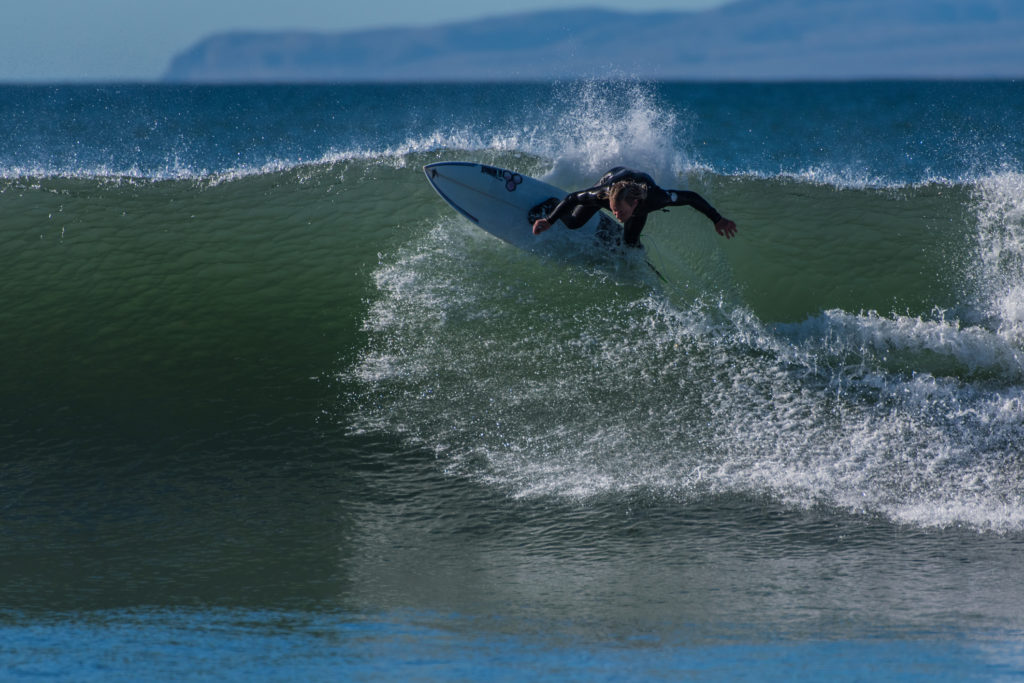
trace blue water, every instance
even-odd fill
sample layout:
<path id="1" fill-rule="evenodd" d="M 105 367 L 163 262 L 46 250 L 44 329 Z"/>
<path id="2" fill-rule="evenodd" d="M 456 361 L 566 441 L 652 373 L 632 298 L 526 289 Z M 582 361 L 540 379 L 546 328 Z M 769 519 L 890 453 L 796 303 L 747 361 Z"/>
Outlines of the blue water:
<path id="1" fill-rule="evenodd" d="M 247 87 L 106 86 L 0 87 L 0 233 L 0 678 L 70 680 L 520 680 L 1003 680 L 1024 676 L 1024 482 L 1024 86 L 1010 82 L 771 84 L 600 83 L 567 84 Z M 530 255 L 493 239 L 451 210 L 427 184 L 421 166 L 442 160 L 469 160 L 515 169 L 568 189 L 586 186 L 620 163 L 648 171 L 664 186 L 697 190 L 740 227 L 736 239 L 722 240 L 699 213 L 683 207 L 651 217 L 642 239 L 664 282 L 621 253 Z"/>
<path id="2" fill-rule="evenodd" d="M 35 626 L 29 634 L 22 628 L 3 629 L 8 678 L 46 678 L 103 681 L 137 680 L 141 666 L 172 680 L 328 680 L 434 680 L 438 679 L 517 680 L 532 676 L 570 680 L 815 680 L 858 681 L 867 679 L 957 681 L 1014 679 L 1021 674 L 1022 655 L 1020 642 L 981 637 L 975 642 L 929 635 L 896 642 L 886 639 L 738 642 L 708 646 L 680 644 L 664 634 L 642 634 L 623 642 L 552 642 L 539 637 L 452 631 L 451 627 L 473 629 L 481 626 L 449 616 L 401 613 L 382 618 L 316 614 L 188 611 L 150 614 L 144 618 L 132 613 L 102 614 L 82 622 L 70 619 Z M 45 659 L 31 659 L 20 652 L 45 653 Z"/>
<path id="3" fill-rule="evenodd" d="M 244 169 L 260 172 L 333 159 L 374 158 L 444 149 L 505 151 L 543 157 L 545 166 L 570 164 L 576 172 L 601 171 L 616 158 L 666 175 L 708 166 L 719 174 L 830 174 L 822 179 L 881 184 L 917 183 L 935 179 L 970 180 L 1019 163 L 1021 140 L 1015 124 L 1023 96 L 1017 82 L 872 82 L 841 84 L 688 84 L 596 83 L 475 85 L 212 87 L 127 86 L 5 87 L 0 108 L 8 133 L 0 144 L 4 175 L 108 175 L 153 178 L 195 177 Z"/>

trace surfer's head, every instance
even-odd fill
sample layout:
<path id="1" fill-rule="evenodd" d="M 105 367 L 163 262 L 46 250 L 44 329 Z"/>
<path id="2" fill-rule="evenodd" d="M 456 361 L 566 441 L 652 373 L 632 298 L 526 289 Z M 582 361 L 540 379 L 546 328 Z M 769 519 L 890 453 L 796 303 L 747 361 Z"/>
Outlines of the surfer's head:
<path id="1" fill-rule="evenodd" d="M 647 198 L 647 187 L 642 184 L 630 181 L 622 181 L 615 184 L 611 189 L 609 196 L 609 205 L 616 218 L 622 222 L 628 221 L 641 201 Z"/>

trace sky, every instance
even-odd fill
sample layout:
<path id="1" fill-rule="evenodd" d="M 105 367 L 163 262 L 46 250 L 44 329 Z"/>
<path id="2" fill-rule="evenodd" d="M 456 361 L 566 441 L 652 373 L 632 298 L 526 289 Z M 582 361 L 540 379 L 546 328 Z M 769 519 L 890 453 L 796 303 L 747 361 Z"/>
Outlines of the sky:
<path id="1" fill-rule="evenodd" d="M 0 83 L 144 81 L 155 80 L 162 75 L 174 55 L 213 33 L 235 30 L 271 30 L 294 29 L 334 32 L 384 27 L 429 25 L 540 10 L 591 7 L 642 11 L 703 9 L 724 5 L 733 0 L 573 0 L 519 0 L 517 4 L 457 0 L 275 0 L 19 0 L 4 9 L 0 27 Z"/>

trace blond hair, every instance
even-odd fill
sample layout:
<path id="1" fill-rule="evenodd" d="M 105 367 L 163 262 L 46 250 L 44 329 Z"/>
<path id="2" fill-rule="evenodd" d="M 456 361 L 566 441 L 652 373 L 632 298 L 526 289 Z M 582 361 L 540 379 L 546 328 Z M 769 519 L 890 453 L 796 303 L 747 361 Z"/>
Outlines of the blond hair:
<path id="1" fill-rule="evenodd" d="M 648 190 L 646 185 L 627 180 L 618 182 L 611 188 L 609 196 L 609 201 L 612 206 L 620 200 L 629 203 L 638 202 L 646 199 Z"/>

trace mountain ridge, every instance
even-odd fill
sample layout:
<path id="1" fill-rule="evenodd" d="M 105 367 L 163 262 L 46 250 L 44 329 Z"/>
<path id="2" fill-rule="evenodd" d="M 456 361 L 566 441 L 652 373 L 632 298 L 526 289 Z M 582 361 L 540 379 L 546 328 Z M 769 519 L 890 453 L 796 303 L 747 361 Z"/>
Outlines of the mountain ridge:
<path id="1" fill-rule="evenodd" d="M 675 80 L 786 80 L 900 78 L 1014 78 L 1024 76 L 1024 3 L 1007 0 L 740 0 L 712 10 L 644 13 L 607 10 L 548 10 L 414 28 L 396 27 L 337 33 L 306 31 L 221 33 L 206 38 L 175 56 L 163 77 L 163 81 L 198 83 L 298 82 L 498 81 L 617 77 Z"/>

